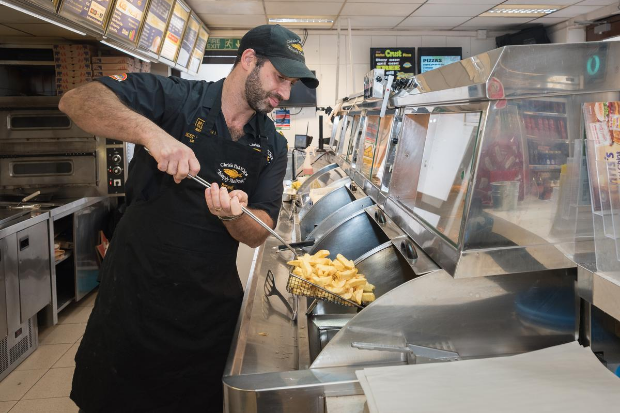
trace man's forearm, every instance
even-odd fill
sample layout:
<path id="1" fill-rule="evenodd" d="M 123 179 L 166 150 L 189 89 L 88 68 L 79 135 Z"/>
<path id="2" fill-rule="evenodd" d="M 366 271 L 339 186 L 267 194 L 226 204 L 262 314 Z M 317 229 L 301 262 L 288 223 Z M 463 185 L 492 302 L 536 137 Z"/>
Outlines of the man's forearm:
<path id="1" fill-rule="evenodd" d="M 160 127 L 147 118 L 131 110 L 117 97 L 115 93 L 99 82 L 93 82 L 68 92 L 63 96 L 59 103 L 59 109 L 66 114 L 81 128 L 87 132 L 97 136 L 139 144 L 147 146 L 147 137 L 163 133 Z"/>
<path id="2" fill-rule="evenodd" d="M 230 235 L 238 241 L 243 243 L 253 248 L 261 246 L 269 235 L 269 232 L 251 218 L 244 213 L 240 218 L 232 221 L 223 221 Z M 251 212 L 273 229 L 273 222 L 269 215 L 264 210 L 251 209 Z"/>

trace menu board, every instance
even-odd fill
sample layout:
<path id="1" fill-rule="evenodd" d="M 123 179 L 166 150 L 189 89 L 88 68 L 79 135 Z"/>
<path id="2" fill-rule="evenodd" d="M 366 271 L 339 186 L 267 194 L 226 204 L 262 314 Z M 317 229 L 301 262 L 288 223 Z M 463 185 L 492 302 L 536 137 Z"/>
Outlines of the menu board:
<path id="1" fill-rule="evenodd" d="M 209 35 L 205 27 L 201 26 L 196 44 L 191 57 L 189 68 L 190 72 L 198 73 L 201 64 L 203 59 L 204 53 L 208 39 Z"/>
<path id="2" fill-rule="evenodd" d="M 401 78 L 408 78 L 413 76 L 415 69 L 415 48 L 371 48 L 371 69 L 385 69 L 385 76 L 394 76 L 396 79 Z"/>
<path id="3" fill-rule="evenodd" d="M 130 43 L 135 46 L 138 40 L 138 34 L 140 27 L 145 15 L 145 11 L 148 0 L 117 0 L 113 9 L 106 33 L 109 36 L 115 37 Z"/>
<path id="4" fill-rule="evenodd" d="M 620 205 L 620 102 L 592 102 L 584 103 L 583 107 L 588 151 L 588 168 L 592 192 L 592 206 L 594 212 L 603 215 L 618 214 Z"/>
<path id="5" fill-rule="evenodd" d="M 181 3 L 177 1 L 173 9 L 172 15 L 168 26 L 161 51 L 160 56 L 171 61 L 175 61 L 181 42 L 185 28 L 189 18 L 189 8 Z"/>
<path id="6" fill-rule="evenodd" d="M 47 10 L 56 11 L 59 3 L 60 3 L 60 0 L 30 0 L 30 1 Z"/>
<path id="7" fill-rule="evenodd" d="M 155 54 L 159 54 L 164 34 L 173 6 L 174 0 L 151 0 L 146 19 L 139 40 L 139 48 L 149 51 Z"/>
<path id="8" fill-rule="evenodd" d="M 189 21 L 182 40 L 181 47 L 176 62 L 179 65 L 183 67 L 187 67 L 192 51 L 193 51 L 200 28 L 200 23 L 193 13 Z"/>
<path id="9" fill-rule="evenodd" d="M 112 0 L 64 0 L 61 5 L 60 12 L 61 15 L 79 23 L 85 23 L 93 27 L 103 30 L 110 10 L 112 5 Z"/>
<path id="10" fill-rule="evenodd" d="M 429 47 L 427 48 L 418 48 L 418 61 L 419 73 L 423 73 L 453 63 L 459 62 L 462 58 L 462 47 Z"/>

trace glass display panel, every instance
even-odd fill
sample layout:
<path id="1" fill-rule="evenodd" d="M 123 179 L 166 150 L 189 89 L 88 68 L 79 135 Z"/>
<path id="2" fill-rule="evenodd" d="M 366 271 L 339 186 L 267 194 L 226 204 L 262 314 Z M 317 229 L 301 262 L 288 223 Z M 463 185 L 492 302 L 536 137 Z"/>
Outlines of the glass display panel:
<path id="1" fill-rule="evenodd" d="M 353 116 L 353 121 L 349 123 L 351 123 L 350 133 L 351 134 L 347 133 L 348 136 L 346 160 L 349 162 L 352 162 L 352 156 L 360 121 L 360 115 Z"/>
<path id="2" fill-rule="evenodd" d="M 159 54 L 164 34 L 173 6 L 173 0 L 151 0 L 145 22 L 139 40 L 139 48 L 149 51 L 155 54 Z"/>
<path id="3" fill-rule="evenodd" d="M 113 2 L 112 0 L 64 0 L 61 4 L 59 14 L 72 20 L 80 23 L 84 23 L 89 26 L 98 29 L 102 31 L 107 21 Z"/>
<path id="4" fill-rule="evenodd" d="M 176 63 L 183 67 L 187 67 L 192 51 L 193 51 L 200 28 L 200 24 L 197 18 L 192 14 L 190 18 L 189 22 L 185 31 L 179 52 Z"/>
<path id="5" fill-rule="evenodd" d="M 329 146 L 333 147 L 337 147 L 339 136 L 340 129 L 342 128 L 342 118 L 339 116 L 334 116 L 334 117 L 332 121 L 332 132 L 330 137 Z"/>
<path id="6" fill-rule="evenodd" d="M 435 228 L 449 240 L 456 245 L 459 241 L 462 218 L 468 187 L 472 172 L 473 156 L 479 128 L 481 113 L 452 113 L 448 114 L 434 114 L 430 116 L 423 153 L 413 211 L 419 217 Z"/>
<path id="7" fill-rule="evenodd" d="M 201 25 L 196 45 L 191 56 L 189 67 L 190 72 L 198 73 L 203 59 L 204 53 L 208 39 L 209 35 L 205 27 Z"/>
<path id="8" fill-rule="evenodd" d="M 368 178 L 370 178 L 370 174 L 371 170 L 377 141 L 377 137 L 379 129 L 380 117 L 377 115 L 371 115 L 367 117 L 363 141 L 362 162 L 362 174 Z"/>
<path id="9" fill-rule="evenodd" d="M 388 145 L 390 133 L 394 118 L 394 115 L 386 115 L 381 119 L 377 138 L 370 179 L 376 185 L 380 187 L 386 160 L 386 153 Z"/>
<path id="10" fill-rule="evenodd" d="M 339 136 L 340 136 L 338 144 L 338 154 L 342 156 L 346 157 L 346 152 L 348 148 L 348 143 L 350 139 L 351 132 L 350 131 L 352 124 L 352 118 L 348 116 L 343 118 L 343 124 L 340 129 Z"/>
<path id="11" fill-rule="evenodd" d="M 117 0 L 113 9 L 111 15 L 106 31 L 106 35 L 115 38 L 119 39 L 134 46 L 138 43 L 138 33 L 145 16 L 145 11 L 147 4 L 147 0 Z"/>
<path id="12" fill-rule="evenodd" d="M 180 3 L 178 2 L 174 5 L 172 16 L 170 20 L 161 51 L 160 56 L 171 61 L 175 61 L 178 52 L 181 44 L 181 40 L 187 23 L 189 18 L 189 9 Z"/>

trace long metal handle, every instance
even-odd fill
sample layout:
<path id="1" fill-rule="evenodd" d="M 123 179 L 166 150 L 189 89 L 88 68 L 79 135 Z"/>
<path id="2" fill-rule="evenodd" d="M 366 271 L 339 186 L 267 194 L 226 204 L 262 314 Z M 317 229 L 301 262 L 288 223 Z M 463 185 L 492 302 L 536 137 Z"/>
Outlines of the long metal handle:
<path id="1" fill-rule="evenodd" d="M 20 203 L 25 202 L 27 202 L 32 199 L 41 194 L 41 193 L 39 190 L 23 198 L 20 202 Z"/>
<path id="2" fill-rule="evenodd" d="M 293 252 L 296 258 L 299 258 L 297 253 L 295 249 L 291 246 L 278 234 L 271 228 L 249 210 L 241 205 L 242 212 L 244 213 L 254 220 L 274 236 L 284 245 Z M 211 188 L 211 185 L 201 177 L 195 176 L 188 174 L 187 176 L 207 188 Z"/>
<path id="3" fill-rule="evenodd" d="M 363 350 L 385 351 L 390 352 L 394 352 L 408 354 L 412 354 L 418 357 L 423 357 L 431 359 L 455 361 L 460 359 L 460 355 L 456 352 L 449 351 L 411 344 L 407 344 L 406 346 L 401 346 L 384 344 L 361 342 L 352 342 L 351 347 Z"/>
<path id="4" fill-rule="evenodd" d="M 296 258 L 300 258 L 299 257 L 295 249 L 292 247 L 279 235 L 266 224 L 246 208 L 241 206 L 243 213 L 244 213 L 254 220 L 275 237 L 290 250 L 292 251 Z M 209 183 L 200 177 L 189 174 L 187 176 L 207 188 L 212 187 Z M 151 154 L 149 149 L 145 147 L 147 153 Z"/>

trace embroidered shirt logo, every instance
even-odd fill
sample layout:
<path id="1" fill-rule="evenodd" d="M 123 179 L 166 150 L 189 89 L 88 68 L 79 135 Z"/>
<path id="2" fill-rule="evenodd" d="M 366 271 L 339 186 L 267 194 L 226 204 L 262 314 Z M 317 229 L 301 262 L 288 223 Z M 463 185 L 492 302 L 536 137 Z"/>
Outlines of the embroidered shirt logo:
<path id="1" fill-rule="evenodd" d="M 224 168 L 223 171 L 226 175 L 230 177 L 230 178 L 237 179 L 243 176 L 243 174 L 238 171 L 234 169 L 232 169 Z"/>
<path id="2" fill-rule="evenodd" d="M 202 129 L 204 125 L 205 121 L 203 119 L 199 118 L 197 118 L 195 122 L 195 128 L 196 132 L 202 132 Z"/>
<path id="3" fill-rule="evenodd" d="M 255 151 L 263 153 L 262 152 L 262 148 L 261 150 L 260 144 L 256 143 L 251 143 L 249 146 L 253 148 Z M 273 159 L 273 155 L 270 149 L 268 147 L 267 152 L 267 164 L 271 163 L 271 162 Z"/>
<path id="4" fill-rule="evenodd" d="M 303 48 L 298 39 L 289 39 L 287 42 L 288 49 L 302 56 L 304 56 Z"/>
<path id="5" fill-rule="evenodd" d="M 227 184 L 226 188 L 231 185 L 238 184 L 242 184 L 247 180 L 248 174 L 245 168 L 239 165 L 232 163 L 222 162 L 219 166 L 217 173 L 221 179 L 223 184 Z"/>
<path id="6" fill-rule="evenodd" d="M 127 79 L 127 75 L 126 73 L 122 73 L 124 74 L 112 75 L 108 76 L 113 79 L 118 81 L 119 82 L 123 81 Z"/>

